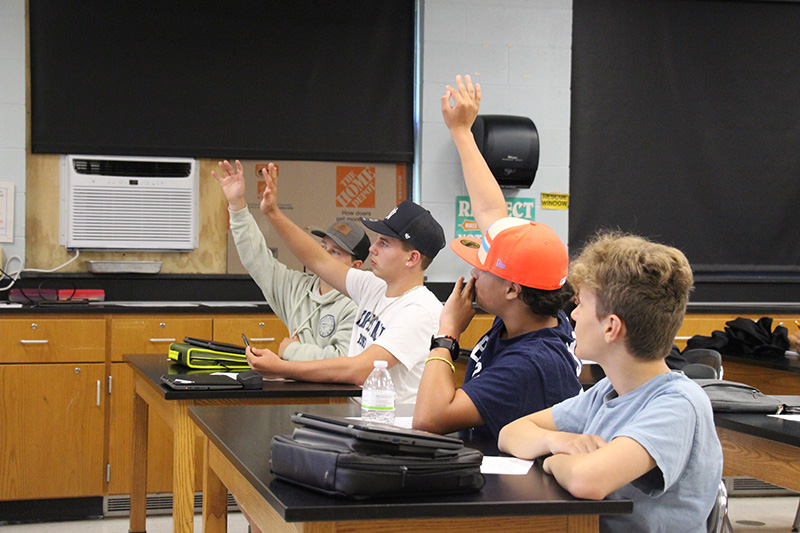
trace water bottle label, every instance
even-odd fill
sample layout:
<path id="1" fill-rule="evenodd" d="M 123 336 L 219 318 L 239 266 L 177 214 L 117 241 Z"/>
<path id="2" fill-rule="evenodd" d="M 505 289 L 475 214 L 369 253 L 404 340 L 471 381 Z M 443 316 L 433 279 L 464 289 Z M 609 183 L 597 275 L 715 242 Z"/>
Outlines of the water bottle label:
<path id="1" fill-rule="evenodd" d="M 366 409 L 386 411 L 394 411 L 395 396 L 395 392 L 391 391 L 369 390 L 364 390 L 362 393 L 362 408 Z"/>

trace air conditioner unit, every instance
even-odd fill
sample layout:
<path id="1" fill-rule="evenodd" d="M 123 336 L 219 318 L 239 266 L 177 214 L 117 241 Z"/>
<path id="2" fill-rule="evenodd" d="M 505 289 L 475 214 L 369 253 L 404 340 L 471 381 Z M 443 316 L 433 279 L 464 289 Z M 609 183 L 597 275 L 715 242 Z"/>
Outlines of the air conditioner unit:
<path id="1" fill-rule="evenodd" d="M 61 159 L 61 244 L 70 249 L 109 250 L 151 250 L 190 251 L 198 247 L 198 163 L 196 159 L 104 156 L 64 155 Z"/>

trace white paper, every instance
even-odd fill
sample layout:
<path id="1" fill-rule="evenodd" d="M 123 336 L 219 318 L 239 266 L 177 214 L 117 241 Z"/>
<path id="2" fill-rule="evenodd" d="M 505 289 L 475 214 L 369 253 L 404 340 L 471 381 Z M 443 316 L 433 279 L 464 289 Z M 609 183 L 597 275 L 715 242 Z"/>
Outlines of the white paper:
<path id="1" fill-rule="evenodd" d="M 10 182 L 0 182 L 0 242 L 10 243 L 13 242 L 14 232 L 14 183 Z"/>
<path id="2" fill-rule="evenodd" d="M 524 475 L 528 473 L 534 461 L 520 459 L 513 457 L 484 456 L 481 468 L 481 474 L 488 474 Z"/>
<path id="3" fill-rule="evenodd" d="M 412 425 L 413 417 L 397 417 L 396 415 L 393 425 L 403 428 L 407 429 L 411 429 Z"/>
<path id="4" fill-rule="evenodd" d="M 767 415 L 769 416 L 786 420 L 800 422 L 800 414 L 783 414 L 779 415 Z"/>

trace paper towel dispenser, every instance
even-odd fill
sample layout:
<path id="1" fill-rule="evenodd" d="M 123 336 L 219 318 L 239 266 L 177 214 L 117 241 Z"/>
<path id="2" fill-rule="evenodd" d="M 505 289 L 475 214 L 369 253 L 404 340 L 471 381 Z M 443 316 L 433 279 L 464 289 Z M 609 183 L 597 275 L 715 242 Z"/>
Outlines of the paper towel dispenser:
<path id="1" fill-rule="evenodd" d="M 472 127 L 472 132 L 479 149 L 500 186 L 504 188 L 528 188 L 533 183 L 538 166 L 539 156 L 539 138 L 537 129 L 532 120 L 526 117 L 505 115 L 478 115 Z"/>

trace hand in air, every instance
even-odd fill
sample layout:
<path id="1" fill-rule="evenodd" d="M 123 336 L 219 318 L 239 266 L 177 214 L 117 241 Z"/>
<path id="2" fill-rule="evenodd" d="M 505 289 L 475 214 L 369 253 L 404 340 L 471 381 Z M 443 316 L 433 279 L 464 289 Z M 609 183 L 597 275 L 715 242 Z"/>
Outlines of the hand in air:
<path id="1" fill-rule="evenodd" d="M 445 124 L 450 130 L 459 129 L 469 129 L 474 122 L 479 110 L 481 98 L 481 89 L 479 84 L 473 85 L 470 75 L 466 75 L 463 79 L 460 75 L 456 77 L 456 89 L 450 86 L 446 86 L 446 92 L 441 98 L 441 109 Z M 449 102 L 453 99 L 453 105 Z"/>
<path id="2" fill-rule="evenodd" d="M 245 184 L 243 168 L 239 160 L 235 160 L 235 169 L 227 159 L 218 163 L 221 170 L 221 174 L 212 171 L 212 175 L 221 186 L 231 209 L 237 211 L 246 207 L 245 196 Z"/>

